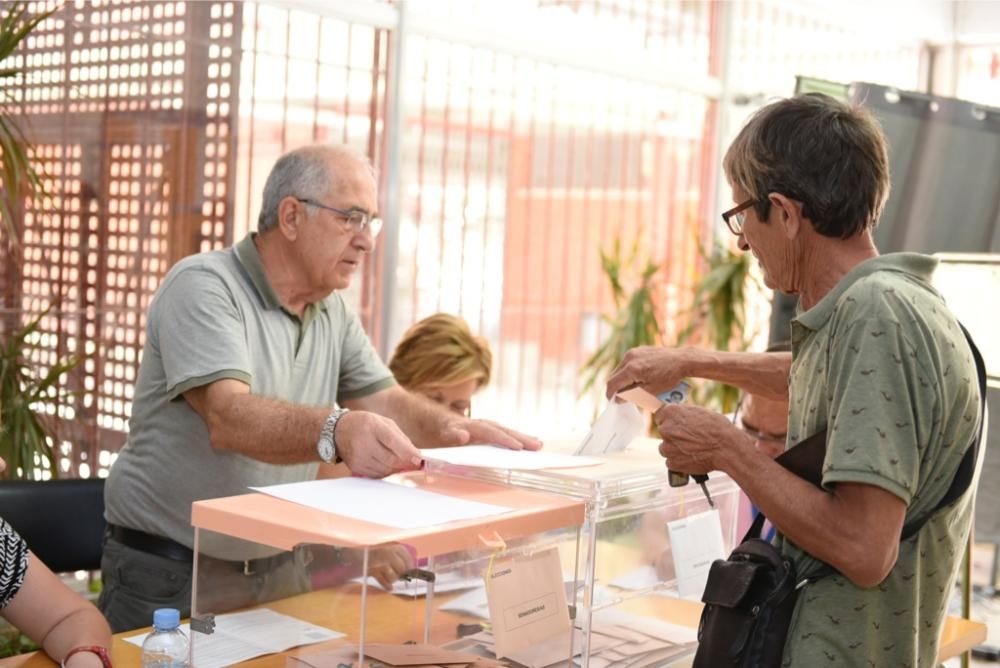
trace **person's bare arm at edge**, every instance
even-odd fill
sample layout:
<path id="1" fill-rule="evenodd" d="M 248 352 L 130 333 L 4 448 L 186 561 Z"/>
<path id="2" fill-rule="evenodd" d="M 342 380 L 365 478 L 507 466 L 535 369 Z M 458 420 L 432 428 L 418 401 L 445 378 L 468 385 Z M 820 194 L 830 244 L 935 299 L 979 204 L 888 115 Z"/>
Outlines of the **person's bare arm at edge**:
<path id="1" fill-rule="evenodd" d="M 860 588 L 876 586 L 886 577 L 896 562 L 906 506 L 902 499 L 876 486 L 853 483 L 838 483 L 830 493 L 820 489 L 790 472 L 753 446 L 752 438 L 733 426 L 725 416 L 699 407 L 666 405 L 654 415 L 663 440 L 659 449 L 673 470 L 694 474 L 720 470 L 730 476 L 746 493 L 749 498 L 786 537 L 809 554 L 831 565 Z"/>
<path id="2" fill-rule="evenodd" d="M 232 451 L 272 464 L 291 464 L 319 461 L 316 448 L 323 425 L 333 408 L 301 406 L 251 394 L 249 386 L 238 380 L 224 379 L 184 392 L 183 397 L 206 422 L 212 446 L 217 449 Z M 335 434 L 338 454 L 355 474 L 370 477 L 381 477 L 397 471 L 418 469 L 422 463 L 420 453 L 392 420 L 363 410 L 347 412 L 338 422 Z"/>
<path id="3" fill-rule="evenodd" d="M 493 422 L 485 420 L 475 420 L 457 415 L 429 400 L 397 386 L 393 386 L 362 398 L 342 401 L 344 407 L 370 411 L 392 418 L 402 430 L 418 447 L 427 448 L 456 446 L 468 444 L 493 444 L 515 450 L 538 450 L 543 446 L 539 440 Z"/>
<path id="4" fill-rule="evenodd" d="M 726 352 L 689 347 L 681 348 L 667 348 L 644 346 L 629 350 L 609 379 L 607 385 L 607 398 L 635 384 L 656 395 L 675 386 L 684 378 L 700 378 L 722 382 L 737 387 L 746 392 L 774 399 L 786 399 L 788 394 L 788 380 L 791 363 L 791 354 L 787 352 L 765 353 Z"/>
<path id="5" fill-rule="evenodd" d="M 111 643 L 111 632 L 107 622 L 95 606 L 88 602 L 64 585 L 33 553 L 29 553 L 28 567 L 21 588 L 3 612 L 3 616 L 32 639 L 41 645 L 46 654 L 60 662 L 72 648 L 83 646 L 101 646 L 110 651 Z M 66 664 L 67 668 L 91 666 L 102 666 L 98 656 L 90 653 L 76 653 Z"/>

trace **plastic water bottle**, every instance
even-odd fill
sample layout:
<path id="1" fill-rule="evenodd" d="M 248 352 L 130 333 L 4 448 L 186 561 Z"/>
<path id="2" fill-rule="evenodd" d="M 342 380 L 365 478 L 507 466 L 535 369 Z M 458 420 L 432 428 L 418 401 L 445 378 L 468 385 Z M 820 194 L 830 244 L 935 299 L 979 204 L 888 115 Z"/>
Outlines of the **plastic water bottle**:
<path id="1" fill-rule="evenodd" d="M 188 638 L 180 629 L 180 615 L 177 609 L 170 608 L 156 609 L 153 616 L 153 630 L 145 639 L 142 646 L 142 668 L 186 668 L 188 664 L 189 648 Z"/>

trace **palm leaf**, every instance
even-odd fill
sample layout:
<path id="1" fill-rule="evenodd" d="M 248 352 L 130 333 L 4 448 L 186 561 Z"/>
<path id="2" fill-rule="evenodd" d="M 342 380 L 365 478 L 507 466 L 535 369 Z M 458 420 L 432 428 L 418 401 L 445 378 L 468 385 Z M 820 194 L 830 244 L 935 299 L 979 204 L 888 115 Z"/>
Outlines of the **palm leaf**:
<path id="1" fill-rule="evenodd" d="M 731 249 L 717 246 L 708 250 L 699 245 L 700 253 L 707 267 L 707 271 L 698 283 L 691 307 L 685 312 L 689 322 L 678 335 L 678 343 L 688 342 L 700 331 L 712 347 L 719 350 L 745 349 L 748 338 L 743 330 L 746 320 L 746 293 L 750 267 L 750 257 L 747 253 L 735 252 Z M 697 402 L 713 405 L 726 412 L 733 410 L 738 400 L 738 389 L 719 383 L 706 383 L 694 390 Z"/>
<path id="2" fill-rule="evenodd" d="M 16 220 L 19 198 L 30 198 L 36 195 L 46 195 L 41 176 L 30 160 L 26 141 L 20 128 L 13 122 L 12 113 L 9 109 L 0 109 L 0 179 L 4 185 L 0 203 L 0 238 L 6 237 L 8 250 L 16 257 L 19 245 Z M 57 8 L 34 15 L 29 15 L 26 3 L 19 1 L 10 4 L 8 10 L 0 22 L 0 64 L 12 55 L 32 31 L 43 21 L 53 14 Z M 4 67 L 0 72 L 2 79 L 15 79 L 24 74 L 24 70 L 17 67 Z M 13 85 L 13 81 L 7 81 L 0 89 L 0 94 L 7 103 L 12 97 L 9 92 Z"/>
<path id="3" fill-rule="evenodd" d="M 44 374 L 37 375 L 27 357 L 44 319 L 56 304 L 51 304 L 18 329 L 8 332 L 0 345 L 0 454 L 8 463 L 6 477 L 22 476 L 30 479 L 41 475 L 36 459 L 42 460 L 41 468 L 49 470 L 53 477 L 58 477 L 55 453 L 52 446 L 55 440 L 51 426 L 51 418 L 38 410 L 41 403 L 59 403 L 61 396 L 65 396 L 60 387 L 60 379 L 81 362 L 83 358 L 75 355 L 59 360 L 48 368 Z"/>

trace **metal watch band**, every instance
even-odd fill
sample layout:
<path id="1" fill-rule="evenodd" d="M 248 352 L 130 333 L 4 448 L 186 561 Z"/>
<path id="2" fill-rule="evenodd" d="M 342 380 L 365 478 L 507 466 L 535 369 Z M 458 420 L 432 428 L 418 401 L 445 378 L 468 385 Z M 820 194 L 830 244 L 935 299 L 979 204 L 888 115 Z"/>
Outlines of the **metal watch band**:
<path id="1" fill-rule="evenodd" d="M 327 440 L 332 444 L 334 453 L 333 462 L 338 463 L 342 461 L 338 451 L 335 435 L 337 423 L 349 410 L 345 408 L 338 408 L 331 412 L 325 422 L 320 436 L 320 440 Z"/>

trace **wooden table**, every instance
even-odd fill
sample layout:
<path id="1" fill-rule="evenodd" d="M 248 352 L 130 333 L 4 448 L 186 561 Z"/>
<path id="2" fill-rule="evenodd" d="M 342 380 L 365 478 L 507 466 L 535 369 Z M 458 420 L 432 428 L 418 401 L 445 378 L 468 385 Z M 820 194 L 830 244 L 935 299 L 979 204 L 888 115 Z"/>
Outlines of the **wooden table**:
<path id="1" fill-rule="evenodd" d="M 319 625 L 348 633 L 348 638 L 292 649 L 284 653 L 260 657 L 241 664 L 249 668 L 286 668 L 286 657 L 306 655 L 355 641 L 360 615 L 360 595 L 356 592 L 352 595 L 325 590 L 305 594 L 269 603 L 266 607 Z M 369 611 L 368 638 L 384 641 L 422 640 L 419 633 L 423 618 L 424 598 L 408 599 L 381 592 L 369 593 Z M 693 628 L 697 626 L 701 608 L 701 603 L 660 597 L 648 597 L 624 602 L 616 608 L 629 613 L 648 615 Z M 985 641 L 987 629 L 983 623 L 948 616 L 943 629 L 938 658 L 939 663 L 958 655 Z M 134 630 L 114 635 L 111 660 L 119 668 L 130 668 L 141 664 L 140 648 L 124 640 L 143 631 Z M 433 619 L 432 640 L 455 638 L 457 623 L 475 621 L 461 615 L 437 610 Z M 41 652 L 0 659 L 0 668 L 51 668 L 57 665 Z M 446 594 L 435 596 L 435 607 L 458 595 Z M 410 620 L 412 624 L 400 624 L 401 620 Z"/>

